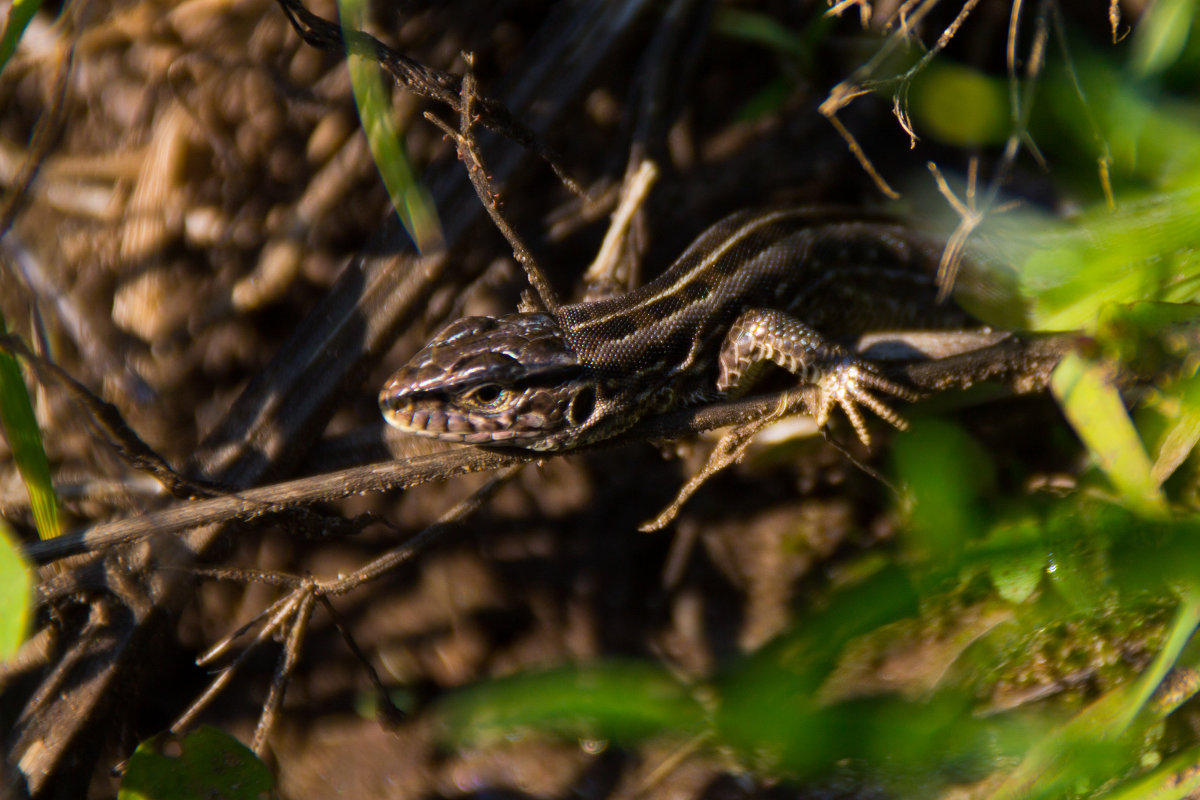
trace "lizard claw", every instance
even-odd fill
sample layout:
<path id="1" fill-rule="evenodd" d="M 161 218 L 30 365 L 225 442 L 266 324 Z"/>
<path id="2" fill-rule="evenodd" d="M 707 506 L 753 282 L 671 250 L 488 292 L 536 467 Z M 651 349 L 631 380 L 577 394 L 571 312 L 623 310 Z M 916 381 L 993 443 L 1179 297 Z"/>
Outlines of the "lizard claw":
<path id="1" fill-rule="evenodd" d="M 911 390 L 887 379 L 877 373 L 866 362 L 846 356 L 816 382 L 818 397 L 814 417 L 818 428 L 825 428 L 835 404 L 841 408 L 851 423 L 860 441 L 866 446 L 870 446 L 870 436 L 859 407 L 863 405 L 897 429 L 904 430 L 908 428 L 907 422 L 894 410 L 873 394 L 871 390 L 909 401 L 916 401 L 920 396 Z"/>

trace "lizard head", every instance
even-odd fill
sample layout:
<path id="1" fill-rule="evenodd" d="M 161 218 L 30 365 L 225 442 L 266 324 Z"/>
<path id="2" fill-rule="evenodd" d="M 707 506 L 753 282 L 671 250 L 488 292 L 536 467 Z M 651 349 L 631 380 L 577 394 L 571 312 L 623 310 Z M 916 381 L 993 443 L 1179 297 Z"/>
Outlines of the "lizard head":
<path id="1" fill-rule="evenodd" d="M 386 422 L 409 433 L 450 441 L 522 447 L 537 450 L 552 450 L 571 446 L 596 408 L 596 390 L 583 380 L 583 369 L 553 316 L 540 313 L 520 313 L 497 318 L 468 316 L 449 325 L 388 380 L 378 399 Z"/>

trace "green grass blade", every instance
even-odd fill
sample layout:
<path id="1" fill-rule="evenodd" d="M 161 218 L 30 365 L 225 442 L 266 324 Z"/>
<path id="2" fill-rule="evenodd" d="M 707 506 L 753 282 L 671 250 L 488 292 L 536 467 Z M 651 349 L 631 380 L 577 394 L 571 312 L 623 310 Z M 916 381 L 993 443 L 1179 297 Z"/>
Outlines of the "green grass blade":
<path id="1" fill-rule="evenodd" d="M 18 44 L 31 19 L 41 7 L 41 0 L 14 0 L 7 16 L 3 32 L 0 36 L 0 72 L 2 72 L 7 62 L 15 52 Z"/>
<path id="2" fill-rule="evenodd" d="M 1200 375 L 1191 375 L 1170 388 L 1164 394 L 1178 403 L 1171 416 L 1169 426 L 1162 437 L 1152 469 L 1153 478 L 1160 483 L 1165 482 L 1193 452 L 1200 441 Z"/>
<path id="3" fill-rule="evenodd" d="M 1102 795 L 1103 800 L 1182 800 L 1189 797 L 1195 797 L 1195 793 L 1200 790 L 1200 770 L 1195 769 L 1200 760 L 1200 745 L 1184 751 L 1169 759 L 1150 772 L 1119 786 L 1110 793 Z"/>
<path id="4" fill-rule="evenodd" d="M 440 247 L 443 237 L 431 195 L 415 175 L 403 146 L 402 138 L 391 115 L 391 109 L 375 60 L 348 50 L 347 60 L 356 103 L 371 152 L 397 214 L 420 252 L 427 253 Z M 363 0 L 338 0 L 340 18 L 346 28 L 361 29 L 365 16 Z"/>
<path id="5" fill-rule="evenodd" d="M 714 32 L 736 39 L 760 45 L 784 55 L 800 59 L 807 59 L 811 57 L 812 48 L 805 42 L 804 38 L 785 26 L 769 15 L 730 7 L 723 6 L 715 11 L 713 19 L 713 28 Z"/>
<path id="6" fill-rule="evenodd" d="M 1135 74 L 1141 77 L 1157 75 L 1176 63 L 1184 53 L 1189 35 L 1193 28 L 1200 6 L 1197 0 L 1158 0 L 1150 5 L 1134 31 L 1132 45 L 1131 66 Z"/>
<path id="7" fill-rule="evenodd" d="M 26 637 L 33 606 L 34 586 L 34 575 L 31 567 L 26 564 L 21 554 L 12 531 L 4 520 L 0 518 L 0 662 L 12 656 Z"/>
<path id="8" fill-rule="evenodd" d="M 1166 500 L 1153 474 L 1152 465 L 1139 436 L 1116 388 L 1109 379 L 1109 366 L 1099 362 L 1090 362 L 1072 352 L 1058 365 L 1051 379 L 1051 388 L 1069 422 L 1093 455 L 1098 465 L 1122 496 L 1131 510 L 1148 517 L 1163 518 L 1167 515 Z"/>
<path id="9" fill-rule="evenodd" d="M 0 351 L 0 431 L 5 437 L 13 453 L 13 457 L 29 495 L 35 523 L 42 539 L 53 538 L 61 533 L 57 501 L 51 479 L 51 475 L 40 432 L 18 362 L 8 353 Z M 0 316 L 0 334 L 5 332 L 4 320 Z"/>

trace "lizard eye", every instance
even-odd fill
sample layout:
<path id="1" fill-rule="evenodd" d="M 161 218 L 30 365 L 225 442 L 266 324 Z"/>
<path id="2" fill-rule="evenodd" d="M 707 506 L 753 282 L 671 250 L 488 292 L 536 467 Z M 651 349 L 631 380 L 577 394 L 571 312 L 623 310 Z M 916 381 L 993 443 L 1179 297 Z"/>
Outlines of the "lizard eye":
<path id="1" fill-rule="evenodd" d="M 463 395 L 463 399 L 476 406 L 485 408 L 495 406 L 505 398 L 508 393 L 497 384 L 484 384 L 471 390 Z"/>

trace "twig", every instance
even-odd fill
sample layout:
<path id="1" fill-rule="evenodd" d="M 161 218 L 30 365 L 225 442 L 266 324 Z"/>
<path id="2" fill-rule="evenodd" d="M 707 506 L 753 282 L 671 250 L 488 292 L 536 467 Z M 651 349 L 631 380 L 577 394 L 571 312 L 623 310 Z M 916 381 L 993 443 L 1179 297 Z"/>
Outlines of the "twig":
<path id="1" fill-rule="evenodd" d="M 757 434 L 768 425 L 781 418 L 797 404 L 796 392 L 789 392 L 780 397 L 775 407 L 758 418 L 737 426 L 722 437 L 710 453 L 703 467 L 680 488 L 671 503 L 654 518 L 637 526 L 640 532 L 652 532 L 662 529 L 675 519 L 682 507 L 702 485 L 720 472 L 740 460 Z"/>
<path id="2" fill-rule="evenodd" d="M 22 340 L 10 334 L 0 334 L 0 350 L 20 359 L 29 366 L 43 385 L 59 385 L 79 408 L 90 432 L 113 451 L 131 468 L 151 474 L 172 494 L 179 497 L 212 496 L 222 491 L 220 487 L 187 478 L 174 469 L 168 462 L 141 439 L 126 422 L 118 409 L 95 394 L 55 363 L 32 352 Z"/>
<path id="3" fill-rule="evenodd" d="M 882 194 L 891 199 L 897 199 L 901 196 L 892 188 L 878 171 L 854 136 L 845 126 L 837 116 L 837 111 L 855 97 L 866 93 L 866 89 L 844 94 L 835 94 L 841 86 L 832 89 L 829 98 L 818 108 L 846 143 L 851 153 Z"/>
<path id="4" fill-rule="evenodd" d="M 303 592 L 288 633 L 287 641 L 281 653 L 277 668 L 273 675 L 272 682 L 253 736 L 251 749 L 260 758 L 264 757 L 267 739 L 280 710 L 291 674 L 299 658 L 299 654 L 315 603 L 315 594 L 311 589 Z"/>
<path id="5" fill-rule="evenodd" d="M 421 64 L 396 52 L 382 42 L 365 32 L 343 28 L 310 12 L 297 0 L 276 0 L 295 30 L 308 45 L 321 49 L 349 52 L 375 60 L 399 83 L 415 94 L 442 102 L 457 112 L 462 112 L 462 77 Z M 558 156 L 539 136 L 518 120 L 504 104 L 485 97 L 477 97 L 479 120 L 484 126 L 530 149 L 545 161 L 569 190 L 582 197 L 584 191 L 565 171 Z"/>
<path id="6" fill-rule="evenodd" d="M 967 241 L 991 210 L 1001 214 L 1009 205 L 995 206 L 1001 190 L 1007 183 L 1022 144 L 1043 167 L 1045 162 L 1027 130 L 1038 78 L 1044 66 L 1045 47 L 1048 34 L 1045 19 L 1048 4 L 1043 0 L 1025 68 L 1026 86 L 1022 97 L 1016 70 L 1016 45 L 1021 6 L 1020 0 L 1016 0 L 1011 11 L 1006 49 L 1012 128 L 981 203 L 977 199 L 978 160 L 973 158 L 969 163 L 965 202 L 957 199 L 939 170 L 932 162 L 928 165 L 939 191 L 955 211 L 960 220 L 944 249 L 937 272 L 938 300 L 943 301 L 953 289 Z"/>
<path id="7" fill-rule="evenodd" d="M 1066 25 L 1057 4 L 1049 4 L 1047 12 L 1054 25 L 1057 40 L 1066 72 L 1070 79 L 1071 85 L 1079 101 L 1087 125 L 1096 141 L 1100 152 L 1097 158 L 1099 177 L 1109 210 L 1115 210 L 1116 203 L 1109 177 L 1110 167 L 1112 159 L 1109 144 L 1100 125 L 1097 121 L 1075 67 L 1067 36 Z"/>
<path id="8" fill-rule="evenodd" d="M 196 699 L 174 720 L 169 729 L 173 732 L 183 731 L 190 727 L 198 716 L 229 684 L 255 647 L 275 634 L 295 611 L 299 602 L 299 595 L 290 594 L 278 600 L 233 634 L 228 636 L 198 659 L 196 663 L 202 667 L 217 650 L 222 654 L 234 640 L 242 635 L 261 619 L 269 615 L 270 619 L 259 630 L 250 646 L 243 650 L 233 662 L 221 670 Z"/>
<path id="9" fill-rule="evenodd" d="M 444 254 L 417 259 L 408 254 L 404 235 L 392 216 L 306 318 L 299 323 L 269 363 L 258 372 L 196 451 L 194 471 L 241 490 L 289 475 L 349 392 L 361 392 L 361 378 L 391 348 L 398 332 L 426 314 L 426 302 L 441 280 L 448 256 Z M 181 537 L 161 537 L 153 547 L 129 549 L 112 561 L 113 569 L 150 570 L 170 564 L 178 572 L 149 582 L 153 611 L 128 613 L 103 594 L 94 602 L 96 624 L 67 620 L 63 637 L 63 651 L 30 696 L 8 735 L 10 763 L 19 765 L 32 794 L 74 793 L 81 776 L 92 773 L 99 750 L 88 745 L 131 709 L 127 706 L 115 715 L 109 700 L 129 684 L 131 670 L 142 673 L 172 634 L 180 607 L 193 597 L 189 566 L 228 531 L 221 525 L 205 525 Z M 635 35 L 639 15 L 651 6 L 649 0 L 583 0 L 553 7 L 542 27 L 541 48 L 524 56 L 504 97 L 511 107 L 529 112 L 530 126 L 541 135 L 563 117 L 611 54 Z M 462 252 L 479 218 L 479 205 L 456 164 L 434 166 L 429 182 L 439 207 L 448 211 L 442 220 L 450 252 Z M 529 152 L 507 146 L 492 162 L 498 180 L 507 181 L 531 168 Z M 106 564 L 94 564 L 83 571 L 102 585 Z"/>
<path id="10" fill-rule="evenodd" d="M 621 283 L 617 277 L 622 247 L 626 240 L 635 213 L 642 207 L 658 175 L 658 171 L 654 162 L 647 160 L 641 163 L 636 170 L 626 175 L 617 209 L 612 214 L 610 224 L 600 248 L 593 262 L 584 275 L 584 282 L 589 287 L 617 286 Z"/>
<path id="11" fill-rule="evenodd" d="M 328 598 L 348 592 L 387 573 L 410 560 L 453 525 L 462 521 L 477 510 L 520 471 L 523 464 L 513 464 L 494 476 L 483 486 L 446 512 L 436 521 L 400 545 L 348 575 L 329 580 L 320 580 L 312 577 L 274 576 L 278 581 L 294 587 L 289 593 L 279 598 L 250 621 L 225 637 L 197 659 L 198 666 L 208 664 L 228 651 L 233 643 L 261 621 L 266 620 L 253 639 L 230 666 L 221 671 L 205 690 L 171 726 L 171 731 L 178 731 L 191 725 L 200 712 L 228 685 L 237 669 L 253 650 L 290 622 L 286 641 L 254 734 L 252 749 L 261 756 L 275 721 L 317 600 L 335 616 L 335 623 L 352 651 L 367 668 L 373 682 L 385 697 L 386 692 L 377 673 L 345 629 L 337 621 Z"/>
<path id="12" fill-rule="evenodd" d="M 497 228 L 509 243 L 515 257 L 522 265 L 544 308 L 551 312 L 556 311 L 561 304 L 557 294 L 536 262 L 529 249 L 515 230 L 507 221 L 499 208 L 500 203 L 499 194 L 492 186 L 474 136 L 474 126 L 479 119 L 474 112 L 477 97 L 475 77 L 470 67 L 474 59 L 468 54 L 463 55 L 469 67 L 462 79 L 460 111 L 460 125 L 457 131 L 429 112 L 424 115 L 456 143 L 459 156 L 466 166 L 469 178 L 479 198 Z"/>
<path id="13" fill-rule="evenodd" d="M 888 61 L 893 51 L 907 38 L 912 27 L 932 9 L 938 0 L 926 0 L 911 16 L 907 16 L 908 2 L 896 11 L 901 25 L 877 50 L 869 60 L 855 71 L 851 76 L 834 87 L 819 109 L 843 139 L 862 168 L 872 179 L 881 193 L 894 200 L 899 197 L 874 166 L 853 135 L 837 117 L 837 113 L 857 97 L 883 85 L 896 84 L 900 87 L 895 96 L 894 112 L 903 129 L 914 139 L 912 126 L 907 121 L 906 98 L 908 87 L 914 77 L 949 44 L 980 0 L 965 0 L 955 17 L 942 32 L 936 42 L 913 65 L 900 75 L 880 80 L 869 78 Z"/>
<path id="14" fill-rule="evenodd" d="M 341 636 L 345 644 L 366 672 L 378 695 L 381 706 L 379 710 L 381 717 L 391 724 L 398 724 L 406 717 L 406 713 L 394 704 L 388 688 L 383 682 L 378 671 L 343 623 L 340 616 L 327 596 L 321 593 L 317 598 L 325 609 L 332 623 Z"/>

